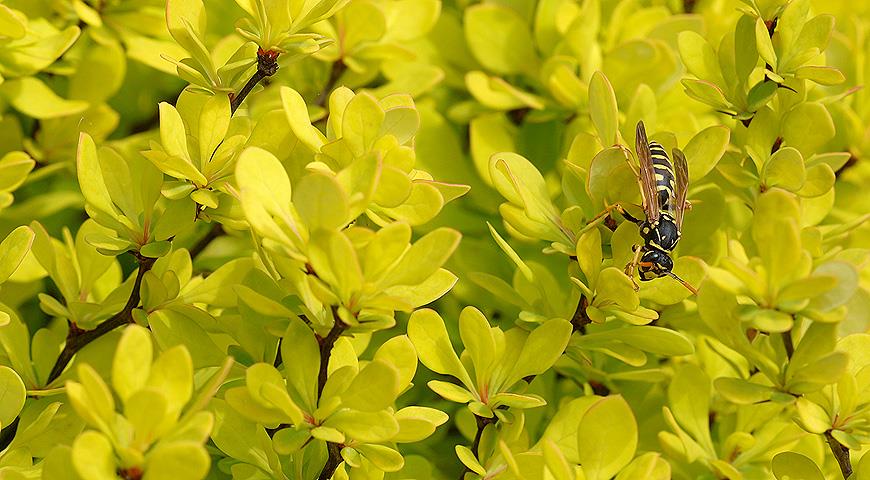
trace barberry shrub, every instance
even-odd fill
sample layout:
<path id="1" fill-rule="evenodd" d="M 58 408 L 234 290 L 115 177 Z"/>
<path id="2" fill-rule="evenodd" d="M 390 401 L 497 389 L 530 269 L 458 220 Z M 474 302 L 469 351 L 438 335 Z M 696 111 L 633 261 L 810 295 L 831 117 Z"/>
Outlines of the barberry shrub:
<path id="1" fill-rule="evenodd" d="M 870 9 L 863 1 L 799 0 L 0 0 L 0 478 L 63 480 L 339 479 L 778 480 L 870 479 L 870 312 L 870 95 L 861 88 L 870 76 Z M 669 153 L 679 148 L 688 160 L 688 200 L 672 270 L 685 284 L 669 276 L 637 283 L 636 246 L 645 244 L 634 221 L 649 213 L 639 180 L 637 123 Z"/>

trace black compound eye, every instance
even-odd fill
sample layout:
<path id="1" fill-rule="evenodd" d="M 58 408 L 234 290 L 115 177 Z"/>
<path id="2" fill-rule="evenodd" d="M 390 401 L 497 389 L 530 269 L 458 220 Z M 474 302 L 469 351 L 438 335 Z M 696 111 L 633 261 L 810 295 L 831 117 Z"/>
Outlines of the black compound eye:
<path id="1" fill-rule="evenodd" d="M 662 255 L 660 260 L 657 266 L 659 266 L 662 274 L 666 274 L 666 273 L 671 271 L 673 267 L 673 262 L 671 258 L 667 255 Z"/>

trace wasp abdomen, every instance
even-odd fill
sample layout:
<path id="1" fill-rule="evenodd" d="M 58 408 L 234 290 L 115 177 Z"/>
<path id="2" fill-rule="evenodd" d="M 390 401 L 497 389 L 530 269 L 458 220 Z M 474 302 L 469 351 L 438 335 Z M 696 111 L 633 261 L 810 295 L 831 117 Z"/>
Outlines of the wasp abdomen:
<path id="1" fill-rule="evenodd" d="M 658 142 L 650 142 L 649 146 L 655 178 L 656 190 L 660 210 L 670 212 L 674 209 L 673 200 L 674 196 L 675 176 L 672 162 L 663 147 Z"/>

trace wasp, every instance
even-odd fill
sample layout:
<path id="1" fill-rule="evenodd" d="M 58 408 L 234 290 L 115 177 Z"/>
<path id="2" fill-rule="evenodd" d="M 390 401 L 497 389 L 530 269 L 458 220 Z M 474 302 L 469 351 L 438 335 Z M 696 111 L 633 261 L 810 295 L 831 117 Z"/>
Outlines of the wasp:
<path id="1" fill-rule="evenodd" d="M 672 277 L 696 295 L 696 289 L 672 271 L 674 263 L 671 255 L 681 237 L 681 228 L 685 211 L 689 206 L 687 201 L 688 167 L 684 154 L 678 149 L 673 150 L 673 164 L 661 144 L 648 140 L 643 122 L 637 123 L 635 148 L 639 163 L 639 171 L 635 171 L 641 189 L 645 219 L 638 219 L 629 214 L 618 204 L 608 208 L 605 212 L 615 209 L 628 220 L 638 225 L 643 245 L 633 245 L 634 258 L 625 268 L 625 273 L 631 278 L 636 290 L 640 287 L 634 281 L 633 271 L 637 267 L 638 275 L 643 282 L 666 276 Z"/>

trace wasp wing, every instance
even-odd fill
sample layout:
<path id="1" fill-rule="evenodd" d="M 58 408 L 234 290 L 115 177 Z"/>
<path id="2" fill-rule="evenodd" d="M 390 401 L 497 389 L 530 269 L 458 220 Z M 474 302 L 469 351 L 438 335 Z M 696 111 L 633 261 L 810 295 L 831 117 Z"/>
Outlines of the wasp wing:
<path id="1" fill-rule="evenodd" d="M 679 229 L 683 222 L 684 212 L 687 206 L 688 172 L 688 167 L 686 158 L 681 150 L 675 148 L 673 150 L 674 166 L 676 177 L 675 197 L 674 202 L 675 216 L 676 223 Z"/>
<path id="2" fill-rule="evenodd" d="M 655 174 L 648 140 L 643 122 L 639 120 L 636 130 L 636 143 L 635 148 L 638 156 L 640 169 L 640 182 L 644 199 L 643 204 L 646 217 L 648 222 L 653 222 L 658 219 L 660 211 L 656 189 Z"/>

